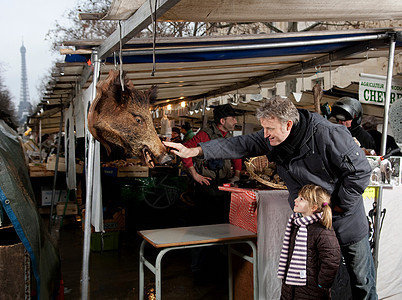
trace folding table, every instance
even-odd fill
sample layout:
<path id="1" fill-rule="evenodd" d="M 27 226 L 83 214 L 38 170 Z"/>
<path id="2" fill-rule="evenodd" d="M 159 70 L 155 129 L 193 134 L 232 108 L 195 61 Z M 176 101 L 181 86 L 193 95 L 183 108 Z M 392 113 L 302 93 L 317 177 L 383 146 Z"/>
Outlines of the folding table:
<path id="1" fill-rule="evenodd" d="M 257 238 L 257 234 L 231 224 L 217 224 L 215 225 L 209 225 L 171 228 L 151 230 L 138 231 L 139 235 L 145 239 L 140 246 L 139 261 L 140 259 L 139 269 L 139 300 L 144 299 L 144 265 L 155 274 L 155 290 L 156 300 L 161 300 L 161 262 L 164 255 L 170 251 L 180 249 L 221 245 L 228 245 L 229 287 L 229 300 L 233 299 L 232 265 L 231 260 L 231 254 L 235 254 L 253 264 L 253 278 L 254 300 L 258 300 L 257 252 L 256 244 L 252 241 Z M 156 248 L 161 250 L 158 254 L 154 265 L 147 260 L 144 255 L 144 249 L 147 242 Z M 239 244 L 241 243 L 249 244 L 252 249 L 252 257 L 241 253 L 230 246 L 233 244 Z"/>

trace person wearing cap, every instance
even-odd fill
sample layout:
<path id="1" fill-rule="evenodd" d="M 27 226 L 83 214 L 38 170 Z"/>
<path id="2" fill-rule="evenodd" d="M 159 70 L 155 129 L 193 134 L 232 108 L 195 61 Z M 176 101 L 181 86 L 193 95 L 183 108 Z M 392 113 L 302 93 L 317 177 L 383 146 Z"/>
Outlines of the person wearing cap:
<path id="1" fill-rule="evenodd" d="M 172 130 L 172 132 L 170 141 L 172 142 L 181 143 L 182 141 L 181 137 L 181 133 L 180 128 L 176 127 L 173 127 Z"/>
<path id="2" fill-rule="evenodd" d="M 333 104 L 331 112 L 331 116 L 335 117 L 337 123 L 346 126 L 350 132 L 353 137 L 355 137 L 360 144 L 360 146 L 366 149 L 375 149 L 376 144 L 372 136 L 360 126 L 362 120 L 363 112 L 362 106 L 360 102 L 356 99 L 349 97 L 343 97 Z"/>
<path id="3" fill-rule="evenodd" d="M 228 138 L 232 137 L 231 131 L 233 131 L 237 122 L 236 116 L 240 113 L 229 104 L 224 105 L 216 106 L 213 111 L 214 121 L 209 123 L 206 128 L 204 128 L 197 133 L 192 139 L 184 143 L 185 146 L 189 148 L 196 147 L 198 143 L 220 138 Z M 222 181 L 232 177 L 231 162 L 229 159 L 221 162 L 209 162 L 199 158 L 193 159 L 189 158 L 187 159 L 183 159 L 183 164 L 188 170 L 190 174 L 197 183 L 202 186 L 210 186 L 215 180 Z M 234 171 L 234 179 L 239 179 L 242 163 L 241 159 L 233 159 Z M 218 164 L 223 163 L 217 175 L 215 168 L 212 164 Z"/>
<path id="4" fill-rule="evenodd" d="M 377 155 L 381 155 L 381 150 L 382 134 L 381 132 L 377 130 L 377 125 L 381 123 L 375 116 L 370 115 L 363 118 L 362 122 L 362 126 L 364 130 L 365 130 L 372 136 L 374 140 L 376 145 L 374 149 Z M 389 153 L 393 150 L 400 150 L 395 152 L 391 155 L 396 156 L 402 156 L 400 149 L 395 140 L 392 136 L 388 135 L 387 136 L 385 154 Z"/>
<path id="5" fill-rule="evenodd" d="M 195 135 L 195 134 L 192 130 L 192 128 L 189 122 L 185 122 L 182 126 L 181 124 L 181 132 L 184 136 L 183 139 L 183 143 L 188 141 L 194 137 Z"/>
<path id="6" fill-rule="evenodd" d="M 363 150 L 355 142 L 346 127 L 332 123 L 316 113 L 312 113 L 303 109 L 297 109 L 289 98 L 276 96 L 265 100 L 257 110 L 256 116 L 262 127 L 260 131 L 250 134 L 237 136 L 230 139 L 222 139 L 201 143 L 195 148 L 186 148 L 183 144 L 165 143 L 165 145 L 177 149 L 173 152 L 182 157 L 190 157 L 201 156 L 205 159 L 222 159 L 260 156 L 265 154 L 269 160 L 276 163 L 279 176 L 285 181 L 289 194 L 288 201 L 292 209 L 301 187 L 307 184 L 314 184 L 324 187 L 331 195 L 332 223 L 338 239 L 350 279 L 352 299 L 364 299 L 377 300 L 375 267 L 368 237 L 369 229 L 362 194 L 370 182 L 371 168 Z M 349 293 L 343 289 L 335 287 L 334 291 L 341 293 Z M 342 263 L 339 268 L 344 268 Z M 341 282 L 343 278 L 336 281 Z"/>
<path id="7" fill-rule="evenodd" d="M 178 143 L 182 143 L 180 128 L 178 127 L 173 127 L 172 130 L 170 141 L 173 142 Z M 177 166 L 179 167 L 181 159 L 176 155 L 170 152 L 171 148 L 167 147 L 167 151 L 172 160 L 170 161 L 171 166 Z"/>

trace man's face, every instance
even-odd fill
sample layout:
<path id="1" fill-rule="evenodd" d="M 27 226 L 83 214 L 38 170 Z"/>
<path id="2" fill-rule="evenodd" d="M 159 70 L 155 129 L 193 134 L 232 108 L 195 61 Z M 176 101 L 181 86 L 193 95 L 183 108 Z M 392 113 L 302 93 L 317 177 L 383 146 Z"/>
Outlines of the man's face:
<path id="1" fill-rule="evenodd" d="M 337 121 L 339 125 L 340 124 L 346 126 L 347 128 L 351 127 L 352 121 L 354 120 L 347 120 L 343 121 L 338 119 Z"/>
<path id="2" fill-rule="evenodd" d="M 179 134 L 177 132 L 173 131 L 172 130 L 171 138 L 175 138 L 179 136 Z"/>
<path id="3" fill-rule="evenodd" d="M 262 118 L 260 119 L 260 123 L 264 130 L 264 137 L 269 139 L 271 146 L 276 146 L 280 144 L 289 136 L 293 123 L 293 122 L 289 120 L 284 124 L 280 122 L 278 118 L 274 117 L 272 118 Z"/>
<path id="4" fill-rule="evenodd" d="M 236 123 L 237 125 L 237 121 L 236 117 L 230 116 L 231 117 L 226 117 L 221 119 L 221 123 L 223 128 L 226 132 L 229 131 L 233 131 L 235 128 Z"/>

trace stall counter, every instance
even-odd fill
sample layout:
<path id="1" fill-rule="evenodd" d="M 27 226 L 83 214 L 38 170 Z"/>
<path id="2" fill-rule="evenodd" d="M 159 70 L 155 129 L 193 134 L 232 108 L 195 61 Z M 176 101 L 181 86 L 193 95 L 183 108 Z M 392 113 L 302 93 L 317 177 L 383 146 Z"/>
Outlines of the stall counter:
<path id="1" fill-rule="evenodd" d="M 276 273 L 279 262 L 280 253 L 282 246 L 283 238 L 287 222 L 292 211 L 288 203 L 288 190 L 264 190 L 248 189 L 232 187 L 219 187 L 219 189 L 231 192 L 231 202 L 229 220 L 231 224 L 244 228 L 251 231 L 258 232 L 257 242 L 258 264 L 259 296 L 260 300 L 267 299 L 280 299 L 281 282 Z"/>

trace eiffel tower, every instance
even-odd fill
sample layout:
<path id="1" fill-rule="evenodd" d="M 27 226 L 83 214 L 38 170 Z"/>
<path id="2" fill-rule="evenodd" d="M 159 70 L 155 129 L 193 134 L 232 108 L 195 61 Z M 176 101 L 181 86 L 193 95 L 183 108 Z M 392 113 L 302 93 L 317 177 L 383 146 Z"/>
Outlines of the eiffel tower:
<path id="1" fill-rule="evenodd" d="M 27 120 L 27 116 L 32 112 L 32 105 L 30 101 L 29 92 L 27 73 L 26 64 L 26 57 L 25 59 L 26 49 L 23 43 L 20 49 L 21 57 L 21 78 L 20 97 L 20 101 L 18 107 L 18 111 L 17 118 L 20 125 L 24 124 Z"/>

